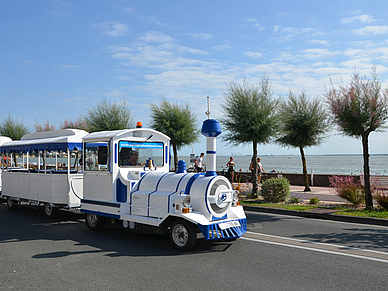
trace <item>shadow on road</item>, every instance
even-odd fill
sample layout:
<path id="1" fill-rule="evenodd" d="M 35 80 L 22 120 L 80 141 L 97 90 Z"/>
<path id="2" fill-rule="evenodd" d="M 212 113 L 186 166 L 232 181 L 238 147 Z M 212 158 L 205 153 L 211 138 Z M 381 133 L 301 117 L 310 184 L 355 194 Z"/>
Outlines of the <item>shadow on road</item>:
<path id="1" fill-rule="evenodd" d="M 32 257 L 36 259 L 53 258 L 60 258 L 74 255 L 99 253 L 111 257 L 130 256 L 134 257 L 149 256 L 163 256 L 192 255 L 206 253 L 223 252 L 228 250 L 232 243 L 228 242 L 210 242 L 203 239 L 199 239 L 195 248 L 189 252 L 183 252 L 172 248 L 168 235 L 157 235 L 137 234 L 128 232 L 121 229 L 106 227 L 101 231 L 91 231 L 86 227 L 83 214 L 75 211 L 60 211 L 57 219 L 53 220 L 49 219 L 44 216 L 43 211 L 27 207 L 20 207 L 16 210 L 11 211 L 4 205 L 0 205 L 0 245 L 6 243 L 36 241 L 51 241 L 55 242 L 69 240 L 74 241 L 76 246 L 86 246 L 80 251 L 61 250 L 52 252 L 46 252 L 33 255 Z"/>

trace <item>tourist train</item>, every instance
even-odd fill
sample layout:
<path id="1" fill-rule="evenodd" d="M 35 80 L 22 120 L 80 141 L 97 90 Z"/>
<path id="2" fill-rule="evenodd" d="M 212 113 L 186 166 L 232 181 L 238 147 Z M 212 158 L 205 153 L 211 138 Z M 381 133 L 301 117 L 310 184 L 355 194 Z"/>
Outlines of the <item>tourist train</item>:
<path id="1" fill-rule="evenodd" d="M 72 129 L 28 134 L 19 141 L 4 140 L 0 146 L 0 151 L 6 158 L 23 152 L 23 162 L 21 167 L 2 166 L 1 184 L 2 188 L 0 197 L 6 200 L 8 208 L 13 209 L 22 204 L 39 206 L 43 204 L 46 216 L 52 217 L 59 208 L 79 208 L 85 215 L 86 224 L 90 230 L 100 230 L 106 225 L 118 225 L 130 231 L 168 233 L 173 246 L 182 250 L 192 249 L 201 233 L 206 240 L 233 240 L 243 235 L 247 228 L 247 221 L 243 208 L 239 205 L 237 193 L 226 178 L 216 174 L 216 138 L 221 132 L 219 122 L 213 119 L 206 119 L 203 124 L 201 133 L 207 137 L 207 173 L 187 173 L 185 161 L 179 161 L 177 172 L 170 172 L 170 138 L 157 131 L 140 127 L 129 129 L 88 133 L 84 131 Z M 47 156 L 49 152 L 54 153 L 56 158 L 55 164 L 47 164 Z M 58 155 L 68 158 L 66 165 L 57 162 Z M 30 162 L 33 152 L 38 162 L 33 167 Z"/>

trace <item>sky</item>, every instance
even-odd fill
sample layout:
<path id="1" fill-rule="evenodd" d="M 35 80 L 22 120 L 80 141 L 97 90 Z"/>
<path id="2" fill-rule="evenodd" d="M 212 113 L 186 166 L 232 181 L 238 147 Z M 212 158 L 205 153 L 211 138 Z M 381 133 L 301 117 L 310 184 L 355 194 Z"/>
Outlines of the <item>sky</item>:
<path id="1" fill-rule="evenodd" d="M 357 71 L 363 76 L 369 76 L 374 65 L 384 88 L 388 83 L 388 1 L 303 1 L 299 0 L 289 1 L 228 0 L 218 1 L 154 1 L 96 0 L 92 1 L 50 0 L 5 0 L 0 2 L 0 98 L 2 105 L 0 120 L 4 120 L 9 114 L 33 130 L 36 122 L 41 124 L 47 121 L 58 128 L 64 120 L 76 120 L 90 108 L 105 98 L 109 102 L 127 101 L 134 121 L 142 121 L 145 128 L 150 122 L 150 104 L 157 104 L 163 98 L 183 105 L 187 103 L 196 114 L 199 128 L 206 117 L 206 96 L 210 97 L 211 118 L 222 117 L 221 105 L 229 82 L 241 82 L 243 78 L 257 85 L 264 71 L 269 77 L 275 98 L 285 98 L 290 90 L 297 95 L 303 90 L 311 98 L 322 98 L 332 82 L 335 86 L 349 81 L 352 74 Z M 306 148 L 306 155 L 333 154 L 362 154 L 361 140 L 342 136 L 334 127 L 322 145 Z M 388 132 L 372 132 L 370 138 L 370 154 L 388 154 Z M 259 155 L 298 155 L 300 150 L 270 143 L 258 146 Z M 233 147 L 218 138 L 217 153 L 221 155 L 252 155 L 252 145 Z M 207 151 L 205 137 L 201 136 L 199 142 L 181 149 L 178 155 L 187 156 L 193 151 L 197 154 Z"/>

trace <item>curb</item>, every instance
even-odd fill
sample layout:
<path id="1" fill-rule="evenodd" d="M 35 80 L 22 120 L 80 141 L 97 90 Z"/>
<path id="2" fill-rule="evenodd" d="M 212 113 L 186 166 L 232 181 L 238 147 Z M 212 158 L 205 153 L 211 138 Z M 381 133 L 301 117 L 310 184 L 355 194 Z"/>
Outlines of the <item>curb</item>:
<path id="1" fill-rule="evenodd" d="M 257 206 L 249 206 L 243 205 L 244 210 L 247 211 L 268 213 L 284 215 L 297 216 L 301 217 L 317 219 L 326 220 L 337 221 L 362 224 L 371 225 L 388 226 L 388 219 L 364 217 L 353 216 L 328 214 L 322 213 L 315 213 L 307 211 L 301 211 L 284 209 L 263 207 Z"/>

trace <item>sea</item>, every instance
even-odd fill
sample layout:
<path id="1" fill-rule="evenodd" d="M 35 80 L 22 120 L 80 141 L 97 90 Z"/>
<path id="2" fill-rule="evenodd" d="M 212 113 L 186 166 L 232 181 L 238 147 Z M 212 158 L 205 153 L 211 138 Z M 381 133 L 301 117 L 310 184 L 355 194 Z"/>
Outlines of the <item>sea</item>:
<path id="1" fill-rule="evenodd" d="M 359 175 L 363 173 L 363 155 L 307 155 L 306 160 L 308 173 L 321 174 L 328 174 Z M 300 155 L 261 155 L 261 162 L 265 171 L 268 172 L 274 171 L 280 173 L 302 173 L 303 169 Z M 372 154 L 370 157 L 370 168 L 371 174 L 380 175 L 388 175 L 388 154 Z M 251 160 L 251 156 L 243 155 L 233 156 L 236 165 L 235 170 L 249 171 L 249 167 Z M 216 161 L 217 170 L 222 171 L 227 171 L 226 163 L 229 161 L 230 156 L 217 156 Z M 185 160 L 187 167 L 193 166 L 194 164 L 190 162 L 190 156 L 179 156 L 179 159 Z M 47 163 L 55 165 L 55 158 L 47 158 Z M 67 158 L 58 158 L 58 163 L 67 163 Z M 36 163 L 36 159 L 30 157 L 30 162 L 37 164 Z M 18 164 L 22 163 L 22 159 L 18 157 Z M 71 158 L 71 163 L 74 164 L 74 158 Z M 203 160 L 206 165 L 206 155 Z"/>
<path id="2" fill-rule="evenodd" d="M 307 155 L 306 158 L 307 169 L 308 173 L 321 174 L 328 174 L 359 175 L 363 173 L 363 155 Z M 268 172 L 274 171 L 280 173 L 302 173 L 303 171 L 301 156 L 297 155 L 261 155 L 261 163 L 265 171 Z M 370 155 L 370 168 L 371 174 L 380 175 L 388 175 L 388 154 L 377 154 L 375 155 Z M 249 171 L 251 156 L 242 155 L 240 156 L 233 156 L 236 165 L 235 170 Z M 217 156 L 216 160 L 217 170 L 223 170 L 227 171 L 226 163 L 229 161 L 230 156 Z M 189 156 L 183 156 L 178 158 L 185 160 L 187 165 L 191 165 Z M 206 155 L 203 160 L 206 165 Z"/>

